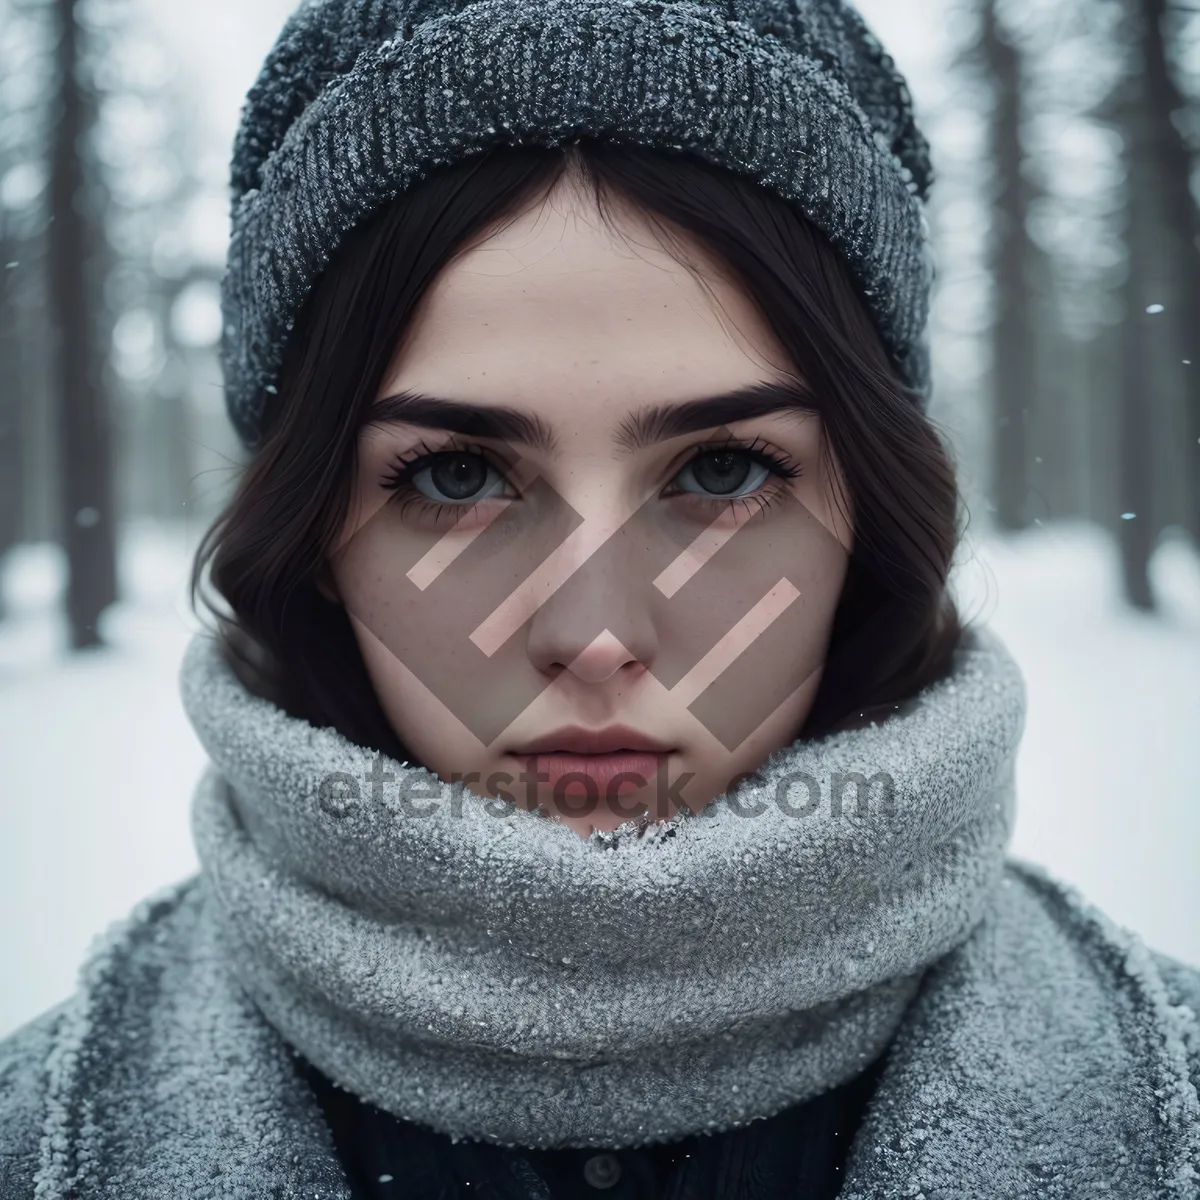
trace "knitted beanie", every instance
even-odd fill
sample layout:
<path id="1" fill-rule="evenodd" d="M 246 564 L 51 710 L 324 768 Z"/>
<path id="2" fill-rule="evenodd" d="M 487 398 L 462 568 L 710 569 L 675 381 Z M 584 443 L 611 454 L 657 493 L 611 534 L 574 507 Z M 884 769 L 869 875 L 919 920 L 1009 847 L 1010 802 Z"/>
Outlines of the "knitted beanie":
<path id="1" fill-rule="evenodd" d="M 901 378 L 924 405 L 930 383 L 925 332 L 931 276 L 923 203 L 932 177 L 927 144 L 915 124 L 906 83 L 857 13 L 841 0 L 305 0 L 284 27 L 245 103 L 232 161 L 232 234 L 222 288 L 223 332 L 221 351 L 228 410 L 240 438 L 251 449 L 260 442 L 264 409 L 275 389 L 286 340 L 303 302 L 348 231 L 437 167 L 504 144 L 561 145 L 583 136 L 689 153 L 755 181 L 787 200 L 827 236 L 846 263 Z"/>

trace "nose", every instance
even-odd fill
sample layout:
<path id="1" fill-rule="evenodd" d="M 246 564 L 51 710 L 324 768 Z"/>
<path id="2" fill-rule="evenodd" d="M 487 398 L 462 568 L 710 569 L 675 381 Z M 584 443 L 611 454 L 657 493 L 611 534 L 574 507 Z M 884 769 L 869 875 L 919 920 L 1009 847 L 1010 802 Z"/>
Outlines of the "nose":
<path id="1" fill-rule="evenodd" d="M 570 648 L 564 648 L 551 664 L 552 669 L 561 665 L 582 682 L 592 684 L 603 683 L 623 668 L 640 664 L 637 653 L 627 648 L 610 630 L 604 629 L 595 639 L 572 658 Z"/>
<path id="2" fill-rule="evenodd" d="M 528 629 L 527 654 L 537 670 L 553 675 L 564 669 L 586 684 L 599 684 L 634 666 L 649 667 L 658 645 L 650 604 L 651 571 L 629 530 L 619 530 L 602 546 L 588 555 L 536 610 Z"/>

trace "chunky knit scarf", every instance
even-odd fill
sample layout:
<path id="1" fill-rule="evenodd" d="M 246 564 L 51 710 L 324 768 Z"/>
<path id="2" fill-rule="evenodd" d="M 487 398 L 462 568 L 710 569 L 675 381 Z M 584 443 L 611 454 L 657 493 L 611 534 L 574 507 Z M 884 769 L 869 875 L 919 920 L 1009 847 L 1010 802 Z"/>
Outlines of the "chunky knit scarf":
<path id="1" fill-rule="evenodd" d="M 317 729 L 246 693 L 207 637 L 193 642 L 182 670 L 185 706 L 214 764 L 197 790 L 192 817 L 203 881 L 232 971 L 271 1024 L 325 1074 L 373 1104 L 451 1135 L 530 1147 L 642 1145 L 740 1125 L 779 1111 L 853 1076 L 887 1047 L 930 964 L 965 941 L 996 895 L 1014 815 L 1013 768 L 1026 705 L 1020 671 L 994 633 L 968 629 L 949 675 L 879 723 L 776 751 L 755 776 L 705 809 L 660 825 L 583 838 L 553 821 L 441 783 L 421 767 L 384 760 L 327 729 Z"/>

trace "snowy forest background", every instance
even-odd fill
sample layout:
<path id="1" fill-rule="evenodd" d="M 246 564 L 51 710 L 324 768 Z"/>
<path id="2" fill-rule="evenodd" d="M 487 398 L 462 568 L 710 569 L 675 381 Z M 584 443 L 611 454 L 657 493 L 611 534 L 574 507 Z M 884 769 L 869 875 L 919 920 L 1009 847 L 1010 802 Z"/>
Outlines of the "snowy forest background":
<path id="1" fill-rule="evenodd" d="M 955 443 L 970 520 L 955 581 L 967 616 L 991 623 L 1008 641 L 1026 673 L 1031 705 L 1019 767 L 1019 816 L 1013 852 L 1044 863 L 1157 948 L 1200 962 L 1200 553 L 1200 8 L 1181 0 L 859 0 L 859 7 L 908 75 L 939 176 L 929 211 L 939 266 L 933 328 L 936 386 L 931 412 Z M 151 891 L 194 870 L 187 803 L 204 759 L 176 698 L 175 671 L 194 622 L 183 594 L 190 551 L 228 492 L 242 457 L 224 416 L 215 352 L 227 219 L 227 162 L 241 102 L 292 0 L 0 0 L 0 912 L 0 1036 L 66 994 L 91 937 Z"/>

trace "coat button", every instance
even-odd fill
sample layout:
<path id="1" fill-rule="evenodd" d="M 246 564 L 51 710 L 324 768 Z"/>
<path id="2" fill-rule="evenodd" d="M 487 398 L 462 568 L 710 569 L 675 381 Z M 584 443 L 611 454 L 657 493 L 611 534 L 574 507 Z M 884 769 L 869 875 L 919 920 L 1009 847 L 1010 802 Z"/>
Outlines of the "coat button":
<path id="1" fill-rule="evenodd" d="M 610 1153 L 602 1153 L 586 1159 L 583 1168 L 584 1180 L 592 1187 L 598 1189 L 607 1189 L 613 1187 L 619 1181 L 621 1174 L 621 1165 L 616 1156 Z"/>

